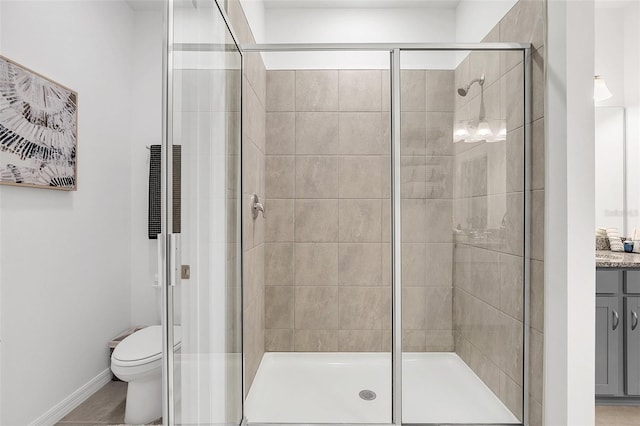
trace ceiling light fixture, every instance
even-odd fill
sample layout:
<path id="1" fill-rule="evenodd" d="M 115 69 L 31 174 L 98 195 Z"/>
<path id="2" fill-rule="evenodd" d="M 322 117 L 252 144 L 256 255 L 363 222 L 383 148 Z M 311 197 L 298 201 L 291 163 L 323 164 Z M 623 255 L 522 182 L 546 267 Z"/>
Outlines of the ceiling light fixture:
<path id="1" fill-rule="evenodd" d="M 611 98 L 613 95 L 607 86 L 605 80 L 601 76 L 597 75 L 594 78 L 594 93 L 593 97 L 595 102 L 600 102 Z"/>
<path id="2" fill-rule="evenodd" d="M 476 132 L 476 135 L 481 139 L 486 139 L 491 136 L 493 135 L 493 133 L 490 127 L 488 122 L 485 120 L 479 122 Z"/>
<path id="3" fill-rule="evenodd" d="M 465 122 L 461 122 L 459 127 L 458 128 L 454 133 L 454 143 L 467 141 L 466 140 L 470 137 L 470 133 L 467 125 Z"/>

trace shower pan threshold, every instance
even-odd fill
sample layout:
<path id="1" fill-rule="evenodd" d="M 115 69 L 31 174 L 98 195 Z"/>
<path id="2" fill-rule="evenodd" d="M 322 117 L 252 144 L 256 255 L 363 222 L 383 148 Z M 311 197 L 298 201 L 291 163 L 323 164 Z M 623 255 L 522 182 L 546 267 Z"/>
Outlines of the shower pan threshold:
<path id="1" fill-rule="evenodd" d="M 323 353 L 269 352 L 264 355 L 246 401 L 245 412 L 248 423 L 391 423 L 391 353 Z M 403 423 L 490 424 L 520 424 L 518 420 L 457 354 L 445 352 L 435 353 L 403 353 Z M 370 399 L 372 395 L 365 391 L 373 391 L 376 398 Z"/>

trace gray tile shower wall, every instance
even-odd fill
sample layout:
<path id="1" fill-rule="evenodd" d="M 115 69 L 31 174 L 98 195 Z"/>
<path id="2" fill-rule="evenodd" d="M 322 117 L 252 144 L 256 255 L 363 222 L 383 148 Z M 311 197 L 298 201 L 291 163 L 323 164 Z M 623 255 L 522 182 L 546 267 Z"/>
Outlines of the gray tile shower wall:
<path id="1" fill-rule="evenodd" d="M 388 73 L 377 70 L 292 70 L 267 72 L 266 103 L 266 192 L 268 211 L 265 228 L 265 351 L 373 351 L 390 350 L 390 171 L 389 102 L 383 102 L 383 90 L 389 83 Z"/>
<path id="2" fill-rule="evenodd" d="M 266 70 L 260 54 L 250 53 L 244 55 L 243 84 L 243 97 L 242 101 L 243 115 L 250 118 L 242 121 L 242 147 L 243 209 L 242 216 L 243 238 L 243 289 L 245 376 L 245 394 L 249 391 L 264 352 L 265 342 L 265 260 L 265 233 L 264 218 L 260 215 L 255 221 L 250 214 L 251 196 L 255 193 L 263 200 L 265 196 L 265 146 L 266 132 L 265 113 L 266 91 Z M 228 0 L 227 5 L 227 12 L 240 43 L 255 43 L 254 39 L 241 6 L 238 0 Z M 276 213 L 269 210 L 267 214 Z"/>
<path id="3" fill-rule="evenodd" d="M 265 350 L 273 351 L 389 351 L 391 322 L 390 255 L 390 195 L 389 72 L 384 70 L 267 71 L 266 166 L 266 192 L 270 211 L 265 230 L 265 253 L 266 315 Z M 403 259 L 404 349 L 408 351 L 453 351 L 452 286 L 453 248 L 451 230 L 454 153 L 451 145 L 454 107 L 454 71 L 419 71 L 403 71 L 402 159 Z"/>
<path id="4" fill-rule="evenodd" d="M 400 175 L 402 261 L 401 268 L 402 279 L 403 329 L 403 350 L 413 352 L 454 351 L 452 307 L 453 251 L 452 222 L 454 167 L 453 135 L 454 99 L 454 72 L 450 70 L 401 70 L 401 106 Z"/>
<path id="5" fill-rule="evenodd" d="M 531 152 L 524 153 L 524 105 L 522 95 L 524 63 L 521 54 L 510 52 L 473 52 L 455 70 L 456 88 L 484 73 L 484 102 L 488 119 L 500 119 L 506 122 L 506 140 L 494 143 L 455 143 L 454 217 L 455 233 L 453 300 L 456 351 L 513 413 L 522 418 L 523 360 L 523 308 L 524 186 L 525 154 L 532 171 L 531 214 L 531 267 L 530 310 L 529 389 L 530 425 L 542 425 L 542 385 L 543 299 L 544 157 L 543 64 L 544 4 L 542 0 L 520 0 L 485 38 L 486 42 L 529 42 L 533 43 L 532 60 L 532 137 Z M 481 102 L 480 88 L 475 84 L 466 97 L 455 96 L 455 123 L 457 127 L 461 121 L 477 118 Z"/>

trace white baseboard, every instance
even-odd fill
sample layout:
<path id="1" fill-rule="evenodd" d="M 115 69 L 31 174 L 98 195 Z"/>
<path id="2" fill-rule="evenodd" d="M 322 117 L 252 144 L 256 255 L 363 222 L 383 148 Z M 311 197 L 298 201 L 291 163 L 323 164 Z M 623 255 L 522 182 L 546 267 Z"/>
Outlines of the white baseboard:
<path id="1" fill-rule="evenodd" d="M 109 382 L 112 378 L 111 368 L 107 368 L 61 401 L 31 423 L 30 426 L 50 426 L 55 424 L 92 395 L 98 390 Z"/>

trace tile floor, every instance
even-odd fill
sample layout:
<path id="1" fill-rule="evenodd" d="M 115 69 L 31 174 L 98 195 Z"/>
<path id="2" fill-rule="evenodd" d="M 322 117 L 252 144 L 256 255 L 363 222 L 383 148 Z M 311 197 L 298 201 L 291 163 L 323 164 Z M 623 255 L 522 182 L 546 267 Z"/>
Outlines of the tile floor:
<path id="1" fill-rule="evenodd" d="M 640 425 L 640 406 L 596 406 L 596 426 L 629 426 L 633 425 L 637 426 Z"/>
<path id="2" fill-rule="evenodd" d="M 62 426 L 81 425 L 85 426 L 96 425 L 118 425 L 124 423 L 125 406 L 127 386 L 126 382 L 111 381 L 66 416 L 57 424 Z M 162 424 L 161 419 L 150 424 Z"/>

